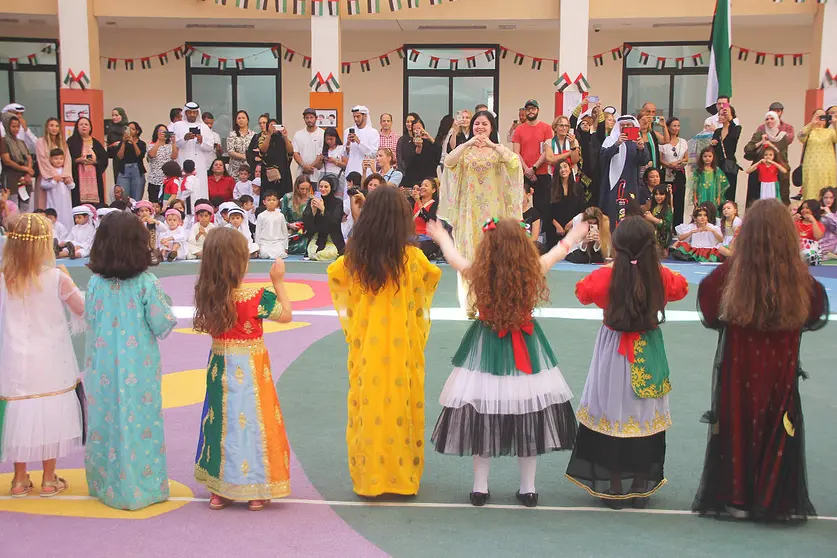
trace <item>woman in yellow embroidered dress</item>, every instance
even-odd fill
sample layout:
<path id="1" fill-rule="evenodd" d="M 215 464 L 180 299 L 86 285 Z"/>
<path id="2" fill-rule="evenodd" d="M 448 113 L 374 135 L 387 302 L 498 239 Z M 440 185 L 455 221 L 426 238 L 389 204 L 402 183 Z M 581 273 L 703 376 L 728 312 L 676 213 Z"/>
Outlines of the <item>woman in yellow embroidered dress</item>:
<path id="1" fill-rule="evenodd" d="M 524 194 L 522 168 L 518 156 L 498 141 L 496 120 L 489 111 L 478 111 L 471 120 L 470 139 L 449 153 L 444 160 L 445 170 L 442 181 L 438 215 L 450 223 L 453 229 L 454 244 L 463 257 L 470 261 L 474 261 L 477 246 L 483 235 L 482 227 L 486 220 L 495 217 L 499 219 L 510 218 L 518 221 L 522 219 Z M 468 285 L 458 273 L 458 291 L 460 306 L 466 310 L 471 306 L 468 302 Z"/>
<path id="2" fill-rule="evenodd" d="M 829 124 L 826 113 L 823 109 L 819 108 L 814 111 L 811 122 L 806 125 L 799 133 L 800 140 L 804 145 L 804 153 L 802 165 L 802 188 L 803 200 L 812 199 L 819 199 L 819 195 L 822 188 L 834 185 L 837 163 L 835 157 L 835 144 L 837 144 L 837 129 Z"/>
<path id="3" fill-rule="evenodd" d="M 379 188 L 371 192 L 355 225 L 344 255 L 328 267 L 330 291 L 349 347 L 348 364 L 349 379 L 347 440 L 350 475 L 357 495 L 373 497 L 385 494 L 417 495 L 424 464 L 424 350 L 430 327 L 429 310 L 441 273 L 410 240 L 414 235 L 412 213 L 405 197 L 395 188 Z"/>

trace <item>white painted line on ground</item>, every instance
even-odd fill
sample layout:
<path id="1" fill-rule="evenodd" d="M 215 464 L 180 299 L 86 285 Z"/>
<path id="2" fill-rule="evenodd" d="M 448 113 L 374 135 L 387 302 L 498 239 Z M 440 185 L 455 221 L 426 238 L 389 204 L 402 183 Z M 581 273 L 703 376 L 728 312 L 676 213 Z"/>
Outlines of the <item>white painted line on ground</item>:
<path id="1" fill-rule="evenodd" d="M 300 499 L 286 498 L 273 500 L 273 504 L 287 504 L 343 507 L 418 508 L 443 509 L 480 509 L 467 503 L 409 502 L 379 501 L 335 501 L 311 499 Z M 637 514 L 686 516 L 696 516 L 699 515 L 689 510 L 653 509 L 631 509 L 615 510 L 605 507 L 565 506 L 540 506 L 533 508 L 527 508 L 520 505 L 510 504 L 487 504 L 481 508 L 519 511 L 574 512 L 632 513 Z M 89 500 L 97 500 L 91 496 L 58 495 L 49 499 L 53 501 L 64 500 L 70 501 Z M 171 497 L 168 501 L 195 503 L 209 503 L 209 498 L 179 497 Z M 837 522 L 837 517 L 825 516 L 810 516 L 811 519 L 816 519 Z M 11 495 L 0 496 L 0 500 L 12 500 Z"/>

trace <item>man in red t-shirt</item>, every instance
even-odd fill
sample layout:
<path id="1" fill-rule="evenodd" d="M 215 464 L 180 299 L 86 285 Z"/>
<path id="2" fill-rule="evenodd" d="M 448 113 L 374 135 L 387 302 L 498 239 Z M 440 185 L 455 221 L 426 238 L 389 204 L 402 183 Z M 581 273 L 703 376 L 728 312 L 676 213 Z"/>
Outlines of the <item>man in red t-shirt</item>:
<path id="1" fill-rule="evenodd" d="M 553 137 L 553 130 L 547 123 L 538 121 L 539 107 L 537 100 L 529 99 L 524 106 L 526 117 L 525 123 L 516 127 L 512 136 L 513 149 L 520 157 L 525 179 L 534 188 L 533 205 L 540 214 L 546 236 L 547 247 L 552 247 L 558 242 L 557 233 L 551 224 L 550 199 L 551 182 L 543 144 Z"/>

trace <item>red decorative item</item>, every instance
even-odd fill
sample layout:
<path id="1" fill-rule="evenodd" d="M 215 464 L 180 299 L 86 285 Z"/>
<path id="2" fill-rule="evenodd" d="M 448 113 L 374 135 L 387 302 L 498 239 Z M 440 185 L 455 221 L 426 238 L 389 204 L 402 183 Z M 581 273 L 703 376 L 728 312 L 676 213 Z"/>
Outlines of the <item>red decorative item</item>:
<path id="1" fill-rule="evenodd" d="M 534 332 L 533 322 L 529 321 L 517 328 L 512 330 L 506 329 L 498 332 L 499 338 L 504 338 L 510 333 L 511 335 L 512 345 L 516 368 L 522 372 L 530 375 L 533 373 L 530 355 L 523 334 L 532 335 Z"/>

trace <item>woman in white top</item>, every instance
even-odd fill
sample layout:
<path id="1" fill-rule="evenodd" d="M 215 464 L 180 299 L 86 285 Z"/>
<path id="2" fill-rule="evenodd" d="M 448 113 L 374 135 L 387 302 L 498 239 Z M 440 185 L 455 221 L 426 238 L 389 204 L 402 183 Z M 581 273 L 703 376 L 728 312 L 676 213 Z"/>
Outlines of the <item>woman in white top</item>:
<path id="1" fill-rule="evenodd" d="M 236 114 L 236 124 L 233 130 L 230 131 L 226 143 L 226 149 L 229 156 L 229 174 L 234 177 L 238 178 L 239 168 L 243 165 L 247 164 L 247 152 L 249 145 L 256 133 L 249 129 L 249 116 L 247 112 L 243 110 L 239 110 Z"/>
<path id="2" fill-rule="evenodd" d="M 384 179 L 387 184 L 392 184 L 396 186 L 400 186 L 404 175 L 393 166 L 393 154 L 391 150 L 387 148 L 379 148 L 376 155 L 376 164 L 379 170 L 378 172 Z"/>
<path id="3" fill-rule="evenodd" d="M 338 177 L 338 194 L 345 192 L 345 170 L 348 160 L 343 143 L 336 128 L 330 127 L 324 131 L 324 148 L 326 156 L 324 164 L 324 174 L 332 174 Z"/>
<path id="4" fill-rule="evenodd" d="M 677 117 L 672 117 L 667 122 L 670 138 L 669 143 L 660 145 L 661 164 L 665 171 L 663 179 L 666 185 L 670 187 L 673 200 L 673 226 L 683 224 L 684 217 L 686 182 L 685 167 L 688 163 L 689 153 L 688 142 L 680 137 L 681 123 Z"/>
<path id="5" fill-rule="evenodd" d="M 153 202 L 159 201 L 162 188 L 166 178 L 162 170 L 162 166 L 166 163 L 172 160 L 176 161 L 179 154 L 177 146 L 173 135 L 164 124 L 159 124 L 155 127 L 146 156 L 149 164 L 146 176 L 147 184 L 148 200 Z"/>

